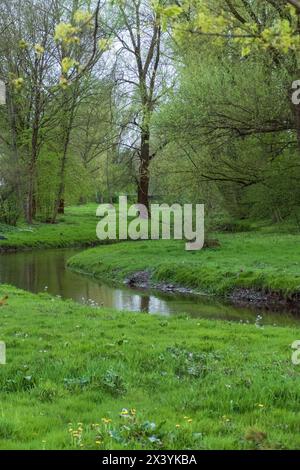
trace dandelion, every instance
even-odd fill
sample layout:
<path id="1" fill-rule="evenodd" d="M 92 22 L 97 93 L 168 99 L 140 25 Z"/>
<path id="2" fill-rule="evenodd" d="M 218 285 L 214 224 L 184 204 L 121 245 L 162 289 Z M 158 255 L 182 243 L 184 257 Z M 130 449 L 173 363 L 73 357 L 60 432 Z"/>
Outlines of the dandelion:
<path id="1" fill-rule="evenodd" d="M 263 404 L 257 404 L 258 407 L 262 409 L 263 408 L 266 406 Z"/>
<path id="2" fill-rule="evenodd" d="M 99 444 L 100 446 L 101 442 L 100 440 L 96 440 L 95 442 L 98 446 Z"/>
<path id="3" fill-rule="evenodd" d="M 105 424 L 108 424 L 112 422 L 112 420 L 108 418 L 102 418 L 102 422 Z"/>
<path id="4" fill-rule="evenodd" d="M 182 426 L 180 424 L 176 424 L 175 426 L 176 428 L 180 428 Z"/>

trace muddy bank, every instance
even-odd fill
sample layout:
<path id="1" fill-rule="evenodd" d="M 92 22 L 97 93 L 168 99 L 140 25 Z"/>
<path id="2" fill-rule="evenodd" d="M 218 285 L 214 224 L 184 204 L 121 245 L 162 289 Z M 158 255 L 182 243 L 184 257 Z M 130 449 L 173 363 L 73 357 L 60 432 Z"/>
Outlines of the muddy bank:
<path id="1" fill-rule="evenodd" d="M 240 288 L 235 290 L 228 295 L 228 299 L 236 306 L 241 307 L 247 307 L 252 306 L 256 308 L 262 308 L 266 310 L 278 311 L 287 310 L 295 314 L 300 314 L 300 293 L 293 294 L 289 297 L 285 297 L 284 295 L 277 292 L 265 292 L 253 289 Z"/>
<path id="2" fill-rule="evenodd" d="M 268 310 L 273 311 L 289 311 L 294 314 L 300 314 L 300 294 L 294 294 L 287 298 L 283 294 L 275 292 L 266 292 L 250 288 L 237 288 L 225 296 L 225 299 L 231 304 L 238 307 L 242 307 Z M 145 271 L 138 271 L 129 276 L 124 282 L 129 287 L 141 289 L 154 289 L 166 293 L 182 294 L 199 296 L 200 295 L 212 295 L 206 292 L 200 292 L 193 289 L 166 282 L 156 282 L 151 280 L 150 272 Z"/>
<path id="3" fill-rule="evenodd" d="M 139 271 L 134 273 L 128 278 L 123 282 L 129 287 L 143 289 L 154 289 L 159 290 L 163 292 L 177 293 L 184 294 L 196 294 L 192 289 L 184 287 L 169 283 L 159 282 L 153 282 L 150 278 L 149 272 L 145 271 Z"/>

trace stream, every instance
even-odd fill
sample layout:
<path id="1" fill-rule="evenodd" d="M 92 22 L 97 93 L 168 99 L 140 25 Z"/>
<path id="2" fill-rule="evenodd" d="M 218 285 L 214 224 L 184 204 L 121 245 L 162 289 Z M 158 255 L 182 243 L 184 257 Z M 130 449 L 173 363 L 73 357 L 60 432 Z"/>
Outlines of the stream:
<path id="1" fill-rule="evenodd" d="M 69 258 L 83 249 L 52 249 L 0 254 L 0 283 L 6 283 L 34 293 L 47 292 L 54 296 L 59 296 L 64 299 L 71 299 L 77 302 L 94 306 L 113 308 L 123 310 L 143 312 L 151 314 L 161 314 L 165 316 L 184 314 L 194 317 L 229 320 L 255 324 L 259 327 L 268 324 L 284 325 L 289 324 L 300 324 L 300 316 L 294 315 L 290 312 L 286 311 L 278 313 L 266 309 L 246 308 L 237 307 L 218 299 L 204 295 L 193 295 L 170 293 L 164 293 L 156 291 L 132 289 L 125 286 L 114 286 L 91 277 L 75 273 L 66 268 L 66 263 Z"/>

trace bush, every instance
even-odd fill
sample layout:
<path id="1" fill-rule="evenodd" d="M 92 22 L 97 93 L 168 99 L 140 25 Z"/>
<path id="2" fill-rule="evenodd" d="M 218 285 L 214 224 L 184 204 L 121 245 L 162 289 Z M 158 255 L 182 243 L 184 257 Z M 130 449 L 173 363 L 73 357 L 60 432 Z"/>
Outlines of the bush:
<path id="1" fill-rule="evenodd" d="M 18 207 L 17 201 L 14 195 L 12 195 L 6 198 L 2 195 L 0 193 L 0 223 L 3 223 L 9 225 L 16 226 L 17 222 L 19 218 L 20 214 Z"/>

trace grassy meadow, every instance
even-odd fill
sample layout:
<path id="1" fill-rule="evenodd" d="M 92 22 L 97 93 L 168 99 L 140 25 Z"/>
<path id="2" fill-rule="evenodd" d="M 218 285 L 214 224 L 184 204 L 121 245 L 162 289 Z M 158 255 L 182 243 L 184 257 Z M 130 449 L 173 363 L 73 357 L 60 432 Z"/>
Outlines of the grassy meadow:
<path id="1" fill-rule="evenodd" d="M 184 313 L 170 318 L 81 305 L 44 294 L 35 295 L 0 283 L 0 299 L 9 296 L 0 307 L 0 340 L 7 344 L 7 365 L 0 365 L 0 449 L 260 449 L 297 449 L 300 445 L 299 366 L 292 365 L 292 343 L 300 337 L 299 328 L 292 324 L 283 327 L 258 322 L 254 324 L 191 318 Z M 227 294 L 238 286 L 281 293 L 285 297 L 293 296 L 300 290 L 299 257 L 295 248 L 300 240 L 300 235 L 258 229 L 250 232 L 218 233 L 219 246 L 196 252 L 186 252 L 181 241 L 148 241 L 126 242 L 90 248 L 71 258 L 68 265 L 71 269 L 119 283 L 140 270 L 149 273 L 151 284 L 169 283 L 215 294 Z M 57 223 L 52 225 L 37 223 L 29 227 L 20 225 L 16 228 L 1 226 L 1 231 L 8 239 L 0 241 L 0 250 L 18 250 L 53 247 L 83 246 L 98 243 L 96 236 L 96 205 L 91 204 L 86 206 L 70 207 Z"/>
<path id="2" fill-rule="evenodd" d="M 185 251 L 184 242 L 159 240 L 121 243 L 113 246 L 109 245 L 92 248 L 76 255 L 69 260 L 69 266 L 74 269 L 91 274 L 96 277 L 108 279 L 121 282 L 132 274 L 139 271 L 148 271 L 153 283 L 161 282 L 172 283 L 197 290 L 208 292 L 212 294 L 227 294 L 235 288 L 251 288 L 278 293 L 285 297 L 300 293 L 300 254 L 295 248 L 300 242 L 300 234 L 252 232 L 238 233 L 218 233 L 217 237 L 220 243 L 220 247 L 191 252 Z"/>
<path id="3" fill-rule="evenodd" d="M 51 297 L 46 294 L 35 295 L 1 284 L 0 296 L 8 295 L 7 303 L 0 307 L 0 337 L 7 345 L 7 364 L 0 367 L 0 449 L 265 449 L 294 449 L 300 446 L 299 366 L 291 365 L 291 345 L 299 336 L 299 328 L 245 325 L 228 322 L 191 319 L 184 315 L 167 319 L 160 317 L 88 307 Z"/>
<path id="4" fill-rule="evenodd" d="M 34 224 L 30 225 L 20 223 L 16 227 L 0 224 L 0 234 L 7 239 L 0 239 L 0 251 L 17 251 L 30 249 L 49 248 L 59 248 L 77 246 L 84 246 L 93 245 L 99 242 L 96 235 L 96 212 L 97 204 L 91 203 L 80 206 L 70 206 L 65 209 L 65 214 L 58 217 L 57 223 L 52 224 L 35 221 Z"/>

